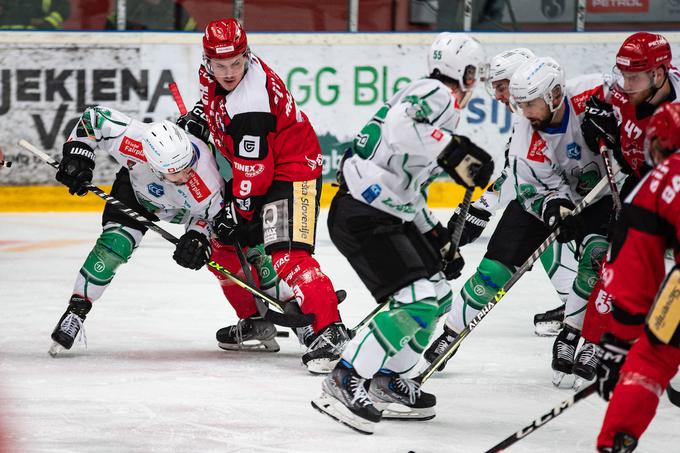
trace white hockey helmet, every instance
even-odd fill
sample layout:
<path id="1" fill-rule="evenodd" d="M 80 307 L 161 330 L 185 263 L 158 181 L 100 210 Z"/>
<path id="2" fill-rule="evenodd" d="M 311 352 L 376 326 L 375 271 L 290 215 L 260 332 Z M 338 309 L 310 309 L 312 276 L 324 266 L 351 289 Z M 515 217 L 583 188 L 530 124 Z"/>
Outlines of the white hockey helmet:
<path id="1" fill-rule="evenodd" d="M 551 112 L 558 110 L 562 105 L 565 93 L 565 75 L 564 71 L 557 61 L 550 57 L 542 57 L 536 59 L 527 61 L 518 68 L 511 77 L 509 87 L 511 95 L 511 100 L 514 104 L 515 109 L 520 110 L 517 104 L 521 102 L 527 102 L 541 97 L 547 104 Z M 556 106 L 553 105 L 553 91 L 556 87 L 560 87 L 560 103 Z"/>
<path id="2" fill-rule="evenodd" d="M 172 174 L 177 173 L 189 167 L 194 163 L 196 156 L 193 146 L 185 132 L 173 123 L 167 120 L 163 120 L 150 126 L 145 133 L 142 140 L 144 153 L 151 168 L 157 172 L 164 174 Z"/>
<path id="3" fill-rule="evenodd" d="M 431 46 L 428 57 L 428 68 L 430 76 L 435 70 L 445 76 L 458 81 L 462 91 L 467 91 L 473 87 L 473 85 L 467 86 L 464 82 L 466 75 L 473 76 L 475 81 L 482 76 L 484 61 L 484 51 L 479 41 L 465 33 L 457 33 L 443 32 L 438 35 Z"/>
<path id="4" fill-rule="evenodd" d="M 523 64 L 536 58 L 535 54 L 530 50 L 526 48 L 518 48 L 506 51 L 497 54 L 493 57 L 490 63 L 485 85 L 488 93 L 493 96 L 494 92 L 492 83 L 504 80 L 510 80 L 515 71 Z"/>

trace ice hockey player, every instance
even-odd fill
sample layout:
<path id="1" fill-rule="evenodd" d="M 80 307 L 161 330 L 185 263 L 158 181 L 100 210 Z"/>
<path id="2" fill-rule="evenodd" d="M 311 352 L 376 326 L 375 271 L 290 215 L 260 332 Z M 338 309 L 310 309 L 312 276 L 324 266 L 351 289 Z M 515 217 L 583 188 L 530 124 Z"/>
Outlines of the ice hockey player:
<path id="1" fill-rule="evenodd" d="M 558 241 L 564 243 L 575 241 L 580 257 L 576 276 L 566 302 L 565 324 L 554 344 L 552 368 L 556 371 L 556 385 L 567 374 L 571 374 L 583 319 L 583 312 L 607 245 L 605 235 L 611 212 L 611 197 L 600 195 L 595 203 L 574 217 L 568 214 L 606 173 L 600 156 L 589 151 L 581 133 L 580 126 L 585 101 L 595 92 L 603 93 L 602 76 L 585 76 L 570 80 L 566 85 L 563 69 L 553 59 L 544 57 L 523 64 L 511 77 L 510 92 L 521 114 L 515 123 L 509 151 L 512 185 L 516 188 L 515 199 L 510 202 L 490 240 L 486 253 L 476 272 L 465 284 L 459 296 L 455 299 L 446 323 L 451 335 L 439 337 L 450 344 L 460 332 L 488 302 L 547 237 L 555 226 L 560 226 Z M 587 366 L 590 374 L 594 371 L 594 344 L 586 342 L 579 353 L 576 369 L 580 374 L 582 366 Z"/>
<path id="2" fill-rule="evenodd" d="M 250 246 L 263 242 L 267 253 L 271 255 L 277 275 L 292 288 L 302 312 L 315 314 L 313 325 L 315 338 L 302 358 L 309 371 L 315 373 L 328 373 L 337 361 L 342 347 L 348 338 L 346 329 L 340 320 L 337 297 L 332 284 L 313 257 L 321 188 L 322 160 L 320 145 L 308 118 L 298 107 L 279 76 L 249 49 L 245 30 L 236 19 L 220 19 L 208 23 L 203 38 L 204 64 L 198 69 L 202 98 L 182 121 L 184 127 L 207 140 L 211 137 L 219 151 L 232 164 L 233 182 L 230 189 L 234 199 L 217 215 L 215 229 L 220 242 L 226 244 L 224 253 L 234 257 L 225 264 L 238 263 L 232 245 Z M 254 303 L 238 312 L 240 320 L 235 329 L 226 328 L 224 342 L 239 343 L 238 332 L 268 332 L 272 324 L 257 317 Z"/>
<path id="3" fill-rule="evenodd" d="M 655 109 L 664 102 L 678 103 L 680 99 L 677 94 L 680 90 L 680 73 L 671 64 L 672 53 L 669 43 L 662 35 L 644 32 L 638 32 L 628 37 L 621 46 L 616 56 L 616 64 L 613 71 L 615 76 L 616 83 L 607 99 L 609 103 L 604 103 L 596 99 L 590 99 L 586 105 L 586 111 L 582 127 L 587 142 L 594 146 L 601 137 L 606 143 L 627 175 L 621 190 L 622 200 L 637 185 L 640 179 L 651 167 L 644 159 L 643 151 L 646 127 Z M 600 278 L 590 298 L 583 328 L 583 336 L 590 341 L 598 342 L 611 315 L 611 303 Z"/>
<path id="4" fill-rule="evenodd" d="M 114 180 L 111 195 L 150 220 L 165 220 L 186 225 L 186 231 L 179 239 L 173 257 L 178 264 L 189 269 L 200 269 L 211 257 L 211 219 L 219 212 L 224 184 L 211 151 L 202 141 L 186 133 L 171 122 L 165 121 L 150 124 L 137 121 L 113 109 L 99 106 L 85 110 L 63 147 L 63 156 L 56 176 L 57 180 L 68 187 L 71 194 L 86 195 L 86 186 L 92 180 L 96 153 L 108 153 L 121 167 Z M 102 216 L 103 230 L 79 271 L 68 307 L 52 333 L 53 345 L 49 352 L 54 356 L 64 349 L 70 349 L 82 327 L 94 301 L 100 298 L 113 279 L 118 268 L 129 260 L 148 229 L 107 203 Z"/>
<path id="5" fill-rule="evenodd" d="M 433 332 L 437 320 L 451 304 L 451 289 L 446 279 L 461 271 L 451 268 L 452 261 L 442 262 L 450 243 L 450 232 L 435 217 L 426 205 L 428 185 L 438 174 L 447 173 L 458 183 L 467 187 L 485 187 L 494 169 L 491 157 L 465 137 L 453 135 L 479 74 L 483 58 L 482 45 L 464 33 L 441 33 L 432 44 L 428 58 L 429 77 L 411 83 L 396 93 L 373 117 L 359 133 L 342 161 L 339 173 L 340 188 L 331 204 L 328 220 L 330 237 L 378 302 L 386 302 L 388 308 L 379 313 L 346 345 L 340 362 L 322 384 L 322 395 L 311 402 L 314 408 L 360 432 L 370 434 L 381 417 L 392 418 L 428 419 L 434 417 L 435 396 L 421 390 L 418 382 L 403 376 L 416 365 Z"/>
<path id="6" fill-rule="evenodd" d="M 476 240 L 481 234 L 494 212 L 505 207 L 515 195 L 515 190 L 511 183 L 513 178 L 508 178 L 508 172 L 513 172 L 509 165 L 507 154 L 510 143 L 506 143 L 506 164 L 501 174 L 477 201 L 470 206 L 459 246 L 463 246 Z M 511 111 L 509 87 L 510 77 L 520 65 L 536 57 L 529 49 L 519 48 L 499 53 L 492 58 L 486 83 L 487 90 L 497 101 L 502 103 Z M 542 264 L 561 300 L 565 301 L 574 279 L 577 262 L 567 244 L 556 242 L 541 257 Z M 534 316 L 535 331 L 537 335 L 556 335 L 561 328 L 564 315 L 564 305 Z M 447 337 L 453 337 L 453 333 L 445 325 L 443 334 L 425 351 L 425 358 L 430 364 L 448 345 Z M 458 208 L 448 225 L 451 230 L 458 217 Z"/>
<path id="7" fill-rule="evenodd" d="M 680 245 L 680 199 L 677 195 L 680 184 L 680 112 L 680 103 L 665 103 L 648 120 L 644 149 L 648 163 L 655 166 L 646 176 L 626 201 L 614 233 L 604 276 L 605 289 L 612 297 L 612 316 L 607 331 L 601 338 L 602 357 L 597 372 L 599 394 L 609 402 L 602 428 L 597 439 L 597 447 L 600 452 L 615 453 L 632 452 L 655 414 L 660 397 L 680 366 Z M 664 257 L 667 249 L 673 249 L 675 265 L 667 276 Z"/>

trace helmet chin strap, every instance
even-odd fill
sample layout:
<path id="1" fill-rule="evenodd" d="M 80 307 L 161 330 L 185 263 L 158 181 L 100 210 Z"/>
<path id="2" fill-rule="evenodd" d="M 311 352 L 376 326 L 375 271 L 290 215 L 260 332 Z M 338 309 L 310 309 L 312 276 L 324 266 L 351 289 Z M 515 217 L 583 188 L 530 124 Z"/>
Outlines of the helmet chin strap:
<path id="1" fill-rule="evenodd" d="M 668 72 L 664 70 L 664 78 L 661 84 L 657 88 L 656 84 L 652 83 L 652 85 L 650 88 L 650 94 L 644 101 L 644 102 L 649 103 L 651 103 L 651 101 L 657 93 L 666 82 L 668 79 Z"/>

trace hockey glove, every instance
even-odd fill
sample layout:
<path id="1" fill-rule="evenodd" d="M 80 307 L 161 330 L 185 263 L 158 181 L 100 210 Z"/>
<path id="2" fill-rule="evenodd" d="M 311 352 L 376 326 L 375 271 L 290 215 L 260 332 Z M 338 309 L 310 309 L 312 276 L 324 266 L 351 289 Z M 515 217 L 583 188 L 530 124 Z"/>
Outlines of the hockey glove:
<path id="1" fill-rule="evenodd" d="M 619 134 L 620 134 L 617 120 L 614 114 L 612 105 L 605 102 L 595 96 L 591 96 L 585 103 L 585 109 L 584 118 L 581 125 L 581 129 L 586 143 L 592 152 L 599 153 L 600 147 L 598 142 L 599 138 L 604 138 L 606 146 L 612 150 L 616 150 L 620 148 Z"/>
<path id="2" fill-rule="evenodd" d="M 56 174 L 56 179 L 60 182 L 68 187 L 71 195 L 76 194 L 81 197 L 86 194 L 88 190 L 85 186 L 92 182 L 93 174 L 93 170 L 95 166 L 95 156 L 94 152 L 90 146 L 84 143 L 76 141 L 71 141 L 63 144 L 63 156 Z"/>
<path id="3" fill-rule="evenodd" d="M 218 213 L 213 220 L 213 228 L 218 240 L 225 244 L 233 244 L 237 241 L 240 241 L 246 232 L 243 222 L 244 219 L 240 218 L 236 212 L 232 202 L 228 202 Z"/>
<path id="4" fill-rule="evenodd" d="M 437 161 L 438 165 L 459 184 L 469 188 L 474 187 L 486 187 L 493 173 L 494 165 L 492 158 L 488 153 L 470 141 L 467 137 L 458 135 L 453 135 L 451 140 L 438 156 Z"/>
<path id="5" fill-rule="evenodd" d="M 612 393 L 619 379 L 621 369 L 626 359 L 631 344 L 619 339 L 610 333 L 605 333 L 602 337 L 598 354 L 599 362 L 597 366 L 597 378 L 598 384 L 597 389 L 598 393 L 605 401 L 609 401 Z"/>
<path id="6" fill-rule="evenodd" d="M 436 223 L 438 224 L 431 230 L 424 234 L 425 236 L 434 249 L 439 253 L 442 259 L 441 265 L 442 271 L 448 280 L 452 280 L 459 277 L 461 275 L 461 271 L 464 265 L 464 261 L 461 255 L 457 251 L 453 256 L 449 257 L 448 254 L 451 243 L 451 235 L 449 230 L 440 223 Z"/>
<path id="7" fill-rule="evenodd" d="M 569 242 L 577 238 L 582 231 L 584 226 L 582 218 L 578 215 L 571 214 L 575 206 L 571 201 L 565 198 L 552 198 L 546 205 L 544 209 L 543 216 L 544 223 L 552 230 L 559 227 L 559 233 L 557 237 L 557 241 L 563 243 Z"/>
<path id="8" fill-rule="evenodd" d="M 209 142 L 210 134 L 208 123 L 203 108 L 202 103 L 199 101 L 193 108 L 192 110 L 181 116 L 177 119 L 176 124 L 182 129 L 200 139 L 207 144 Z"/>
<path id="9" fill-rule="evenodd" d="M 474 206 L 470 206 L 465 220 L 462 234 L 458 245 L 461 247 L 477 240 L 486 226 L 491 216 L 491 213 L 482 209 L 477 208 Z M 456 222 L 457 222 L 459 216 L 460 208 L 456 208 L 456 210 L 450 219 L 447 226 L 450 231 L 454 231 Z"/>
<path id="10" fill-rule="evenodd" d="M 464 268 L 465 262 L 459 250 L 457 250 L 453 257 L 449 259 L 445 256 L 443 262 L 442 271 L 446 277 L 447 280 L 452 280 L 456 279 L 461 276 L 462 269 Z"/>
<path id="11" fill-rule="evenodd" d="M 172 258 L 181 266 L 193 270 L 199 270 L 208 262 L 211 255 L 211 248 L 210 243 L 207 237 L 199 232 L 194 230 L 189 230 L 180 238 Z"/>

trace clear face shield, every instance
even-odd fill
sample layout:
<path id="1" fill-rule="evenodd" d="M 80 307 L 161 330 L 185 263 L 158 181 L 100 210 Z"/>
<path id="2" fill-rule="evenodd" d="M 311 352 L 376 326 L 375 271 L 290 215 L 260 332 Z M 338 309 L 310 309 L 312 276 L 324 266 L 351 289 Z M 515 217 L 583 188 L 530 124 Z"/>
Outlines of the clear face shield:
<path id="1" fill-rule="evenodd" d="M 612 75 L 615 88 L 619 91 L 628 94 L 639 93 L 654 88 L 654 74 L 656 70 L 637 72 L 622 71 L 615 65 L 612 69 Z"/>
<path id="2" fill-rule="evenodd" d="M 247 68 L 249 56 L 249 52 L 247 51 L 244 53 L 230 58 L 220 59 L 211 59 L 203 55 L 203 62 L 209 74 L 222 84 L 225 88 L 231 91 L 243 77 Z"/>
<path id="3" fill-rule="evenodd" d="M 481 65 L 478 72 L 477 67 L 471 65 L 467 65 L 465 69 L 462 82 L 460 86 L 462 92 L 464 93 L 462 98 L 459 103 L 461 109 L 466 107 L 472 97 L 473 93 L 478 77 L 481 77 L 481 75 L 484 71 Z"/>

